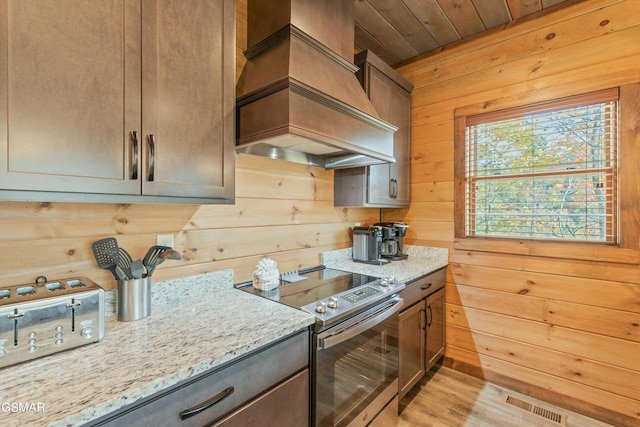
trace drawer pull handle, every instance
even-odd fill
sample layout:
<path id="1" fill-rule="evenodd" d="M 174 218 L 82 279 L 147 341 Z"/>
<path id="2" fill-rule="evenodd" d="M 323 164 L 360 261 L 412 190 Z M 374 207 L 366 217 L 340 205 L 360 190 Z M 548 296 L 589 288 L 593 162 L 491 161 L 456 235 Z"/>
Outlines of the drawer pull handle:
<path id="1" fill-rule="evenodd" d="M 201 412 L 206 410 L 215 405 L 229 396 L 234 392 L 234 387 L 228 387 L 218 394 L 214 396 L 208 400 L 198 405 L 180 412 L 180 419 L 184 420 L 193 416 Z"/>
<path id="2" fill-rule="evenodd" d="M 421 290 L 425 290 L 429 289 L 432 285 L 432 283 L 428 283 L 430 284 L 424 285 L 421 287 Z"/>

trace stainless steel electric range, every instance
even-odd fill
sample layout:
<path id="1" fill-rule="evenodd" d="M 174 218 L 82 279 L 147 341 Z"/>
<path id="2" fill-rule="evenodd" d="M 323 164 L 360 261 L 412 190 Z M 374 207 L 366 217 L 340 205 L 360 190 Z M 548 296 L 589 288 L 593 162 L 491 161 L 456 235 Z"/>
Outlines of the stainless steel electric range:
<path id="1" fill-rule="evenodd" d="M 312 404 L 312 425 L 317 427 L 332 426 L 366 426 L 377 420 L 396 419 L 398 407 L 397 395 L 398 387 L 398 313 L 404 301 L 396 294 L 406 286 L 392 277 L 380 278 L 332 269 L 321 266 L 282 275 L 279 287 L 267 292 L 255 289 L 250 282 L 238 284 L 236 288 L 315 314 L 316 320 L 312 336 L 311 384 Z"/>

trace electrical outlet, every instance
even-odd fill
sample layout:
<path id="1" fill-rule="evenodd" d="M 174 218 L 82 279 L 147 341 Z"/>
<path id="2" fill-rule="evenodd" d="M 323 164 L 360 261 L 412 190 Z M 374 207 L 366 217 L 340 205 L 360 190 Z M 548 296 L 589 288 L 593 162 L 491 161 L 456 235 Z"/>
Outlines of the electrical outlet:
<path id="1" fill-rule="evenodd" d="M 174 239 L 172 234 L 158 234 L 157 237 L 156 243 L 157 245 L 166 246 L 173 248 L 174 244 Z"/>

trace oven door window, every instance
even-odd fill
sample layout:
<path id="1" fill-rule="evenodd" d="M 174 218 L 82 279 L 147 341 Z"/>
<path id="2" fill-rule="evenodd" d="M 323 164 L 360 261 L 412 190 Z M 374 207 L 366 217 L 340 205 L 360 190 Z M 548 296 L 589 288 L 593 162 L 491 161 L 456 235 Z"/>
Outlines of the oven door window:
<path id="1" fill-rule="evenodd" d="M 371 403 L 394 383 L 398 376 L 398 359 L 397 314 L 375 326 L 334 345 L 318 349 L 315 355 L 315 416 L 316 426 L 346 426 L 367 408 Z M 344 327 L 339 325 L 332 329 Z"/>

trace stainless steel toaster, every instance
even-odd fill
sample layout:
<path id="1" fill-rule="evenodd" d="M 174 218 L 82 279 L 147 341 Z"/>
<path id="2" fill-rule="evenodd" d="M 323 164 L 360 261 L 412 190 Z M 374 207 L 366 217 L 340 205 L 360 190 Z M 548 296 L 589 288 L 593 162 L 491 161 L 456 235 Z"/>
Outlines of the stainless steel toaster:
<path id="1" fill-rule="evenodd" d="M 51 354 L 101 340 L 104 336 L 104 290 L 87 278 L 75 278 L 49 282 L 42 276 L 33 284 L 0 287 L 0 368 Z"/>

